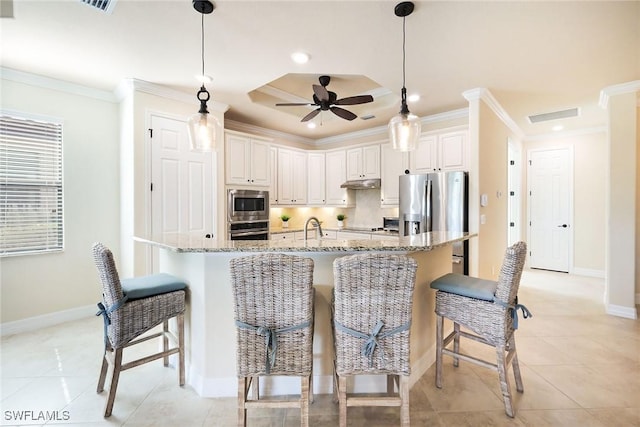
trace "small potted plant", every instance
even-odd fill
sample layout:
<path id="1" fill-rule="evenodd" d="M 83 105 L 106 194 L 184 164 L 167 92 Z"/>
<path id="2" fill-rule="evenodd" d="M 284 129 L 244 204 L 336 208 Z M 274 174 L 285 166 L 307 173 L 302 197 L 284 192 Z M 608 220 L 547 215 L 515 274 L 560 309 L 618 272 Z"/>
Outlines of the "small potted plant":
<path id="1" fill-rule="evenodd" d="M 343 228 L 344 226 L 344 219 L 347 217 L 343 214 L 337 214 L 336 219 L 337 217 L 337 224 L 338 228 Z"/>
<path id="2" fill-rule="evenodd" d="M 288 222 L 291 217 L 289 215 L 283 214 L 280 217 L 280 218 L 282 222 L 282 228 L 288 228 Z"/>

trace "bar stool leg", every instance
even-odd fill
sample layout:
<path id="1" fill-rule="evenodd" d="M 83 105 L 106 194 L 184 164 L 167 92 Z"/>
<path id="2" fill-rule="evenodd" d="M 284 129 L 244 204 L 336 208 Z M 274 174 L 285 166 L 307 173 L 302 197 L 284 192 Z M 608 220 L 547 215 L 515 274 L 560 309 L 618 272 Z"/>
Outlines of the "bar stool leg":
<path id="1" fill-rule="evenodd" d="M 436 324 L 436 388 L 442 388 L 442 373 L 443 365 L 442 367 L 443 359 L 443 328 L 444 320 L 443 316 L 437 315 Z"/>

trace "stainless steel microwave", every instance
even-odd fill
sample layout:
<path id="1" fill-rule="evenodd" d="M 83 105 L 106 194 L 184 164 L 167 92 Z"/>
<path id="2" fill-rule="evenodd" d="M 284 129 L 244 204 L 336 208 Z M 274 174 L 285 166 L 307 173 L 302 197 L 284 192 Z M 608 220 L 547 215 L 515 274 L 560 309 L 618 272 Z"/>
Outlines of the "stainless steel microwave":
<path id="1" fill-rule="evenodd" d="M 265 191 L 238 189 L 228 189 L 228 199 L 227 214 L 229 222 L 264 221 L 268 221 L 269 217 L 269 192 Z"/>

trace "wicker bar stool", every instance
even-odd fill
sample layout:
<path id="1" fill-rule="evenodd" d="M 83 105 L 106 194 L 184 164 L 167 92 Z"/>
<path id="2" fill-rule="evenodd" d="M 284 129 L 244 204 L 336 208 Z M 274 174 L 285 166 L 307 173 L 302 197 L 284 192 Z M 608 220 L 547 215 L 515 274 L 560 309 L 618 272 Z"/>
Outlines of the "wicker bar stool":
<path id="1" fill-rule="evenodd" d="M 269 253 L 236 258 L 230 261 L 230 267 L 237 337 L 236 349 L 238 385 L 238 426 L 246 426 L 247 408 L 278 408 L 299 407 L 301 412 L 301 426 L 308 426 L 309 403 L 312 399 L 312 375 L 314 318 L 313 259 L 296 256 Z M 301 376 L 301 395 L 299 399 L 266 399 L 260 397 L 258 377 L 273 376 Z"/>
<path id="2" fill-rule="evenodd" d="M 332 309 L 332 320 L 335 348 L 334 371 L 334 393 L 339 403 L 340 427 L 347 427 L 347 408 L 358 406 L 400 406 L 400 426 L 410 426 L 409 406 L 410 342 L 410 331 L 412 311 L 412 301 L 417 264 L 415 260 L 404 255 L 392 255 L 367 253 L 347 256 L 336 259 L 333 264 L 334 276 L 334 289 Z M 383 396 L 370 396 L 347 393 L 347 379 L 360 374 L 369 375 L 387 375 L 387 393 Z M 398 393 L 393 389 L 397 385 Z"/>
<path id="3" fill-rule="evenodd" d="M 532 316 L 529 310 L 518 302 L 517 295 L 526 255 L 526 244 L 521 241 L 506 249 L 498 281 L 492 281 L 454 274 L 447 274 L 432 282 L 431 287 L 437 289 L 435 311 L 437 315 L 436 336 L 436 387 L 442 388 L 442 354 L 454 357 L 454 366 L 458 366 L 460 359 L 498 371 L 506 414 L 511 417 L 515 416 L 507 373 L 510 365 L 513 369 L 517 392 L 524 392 L 517 356 L 515 340 L 515 331 L 518 326 L 517 310 L 522 310 L 524 319 Z M 497 360 L 495 364 L 460 352 L 460 337 L 467 338 L 495 347 Z M 443 336 L 443 323 L 445 317 L 453 322 L 454 329 L 447 337 Z M 461 331 L 461 326 L 473 332 Z M 453 341 L 453 348 L 446 347 Z"/>
<path id="4" fill-rule="evenodd" d="M 98 304 L 100 311 L 96 314 L 104 317 L 104 337 L 105 349 L 97 389 L 98 393 L 103 392 L 109 364 L 112 368 L 111 382 L 103 417 L 109 417 L 112 413 L 120 372 L 162 358 L 165 366 L 168 366 L 170 354 L 178 354 L 178 367 L 179 383 L 182 387 L 185 382 L 184 355 L 184 320 L 186 283 L 177 277 L 167 274 L 159 274 L 120 280 L 111 251 L 101 243 L 95 243 L 92 249 L 94 259 L 102 286 L 103 296 L 102 302 Z M 162 340 L 162 351 L 122 364 L 123 349 L 161 336 Z M 161 332 L 142 337 L 139 336 L 160 324 L 164 324 Z M 170 331 L 168 321 L 175 317 L 177 321 L 177 337 Z M 168 347 L 171 339 L 173 347 Z"/>

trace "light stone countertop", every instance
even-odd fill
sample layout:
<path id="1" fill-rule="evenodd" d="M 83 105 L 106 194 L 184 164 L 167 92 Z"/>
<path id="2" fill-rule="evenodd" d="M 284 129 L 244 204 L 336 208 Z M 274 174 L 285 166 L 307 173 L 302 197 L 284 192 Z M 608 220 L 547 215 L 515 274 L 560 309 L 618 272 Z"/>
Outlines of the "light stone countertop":
<path id="1" fill-rule="evenodd" d="M 387 240 L 367 239 L 359 240 L 331 239 L 287 240 L 238 240 L 234 241 L 210 239 L 205 238 L 200 235 L 179 234 L 173 233 L 147 238 L 135 236 L 133 240 L 177 252 L 208 253 L 251 252 L 352 252 L 375 251 L 426 251 L 455 242 L 467 240 L 478 234 L 465 232 L 431 232 L 418 235 L 400 237 L 396 240 Z"/>

